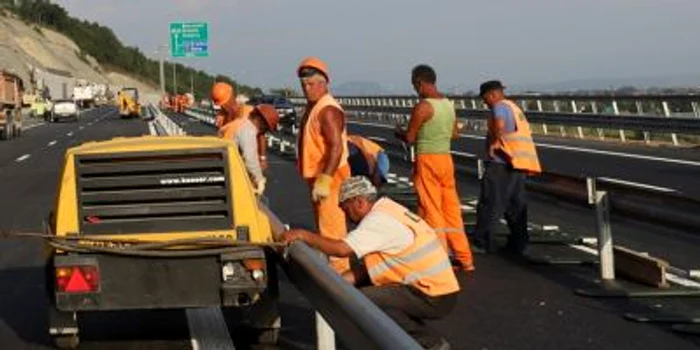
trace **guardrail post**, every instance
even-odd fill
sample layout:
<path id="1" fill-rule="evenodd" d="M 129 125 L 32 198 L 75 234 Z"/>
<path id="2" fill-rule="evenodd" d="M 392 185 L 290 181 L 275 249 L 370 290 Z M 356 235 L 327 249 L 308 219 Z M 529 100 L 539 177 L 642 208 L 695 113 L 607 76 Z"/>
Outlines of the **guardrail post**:
<path id="1" fill-rule="evenodd" d="M 613 112 L 615 115 L 619 115 L 619 110 L 618 105 L 616 100 L 613 100 L 612 103 Z M 624 130 L 623 129 L 619 129 L 619 133 L 621 142 L 626 142 L 626 135 Z"/>
<path id="2" fill-rule="evenodd" d="M 330 326 L 325 320 L 320 313 L 317 312 L 315 316 L 316 323 L 317 345 L 317 349 L 322 350 L 336 350 L 335 334 L 333 330 Z"/>
<path id="3" fill-rule="evenodd" d="M 526 100 L 521 100 L 520 103 L 521 109 L 525 112 L 529 111 L 528 110 L 528 104 Z"/>
<path id="4" fill-rule="evenodd" d="M 589 204 L 595 205 L 598 231 L 598 250 L 600 262 L 600 276 L 603 281 L 610 281 L 615 279 L 615 274 L 612 236 L 609 213 L 609 201 L 607 191 L 598 191 L 596 187 L 596 178 L 587 177 L 587 187 Z"/>
<path id="5" fill-rule="evenodd" d="M 484 175 L 485 169 L 484 165 L 484 161 L 481 159 L 477 159 L 477 175 L 479 180 L 482 180 Z"/>
<path id="6" fill-rule="evenodd" d="M 694 115 L 696 118 L 700 118 L 700 109 L 698 106 L 698 102 L 694 101 L 690 103 L 691 104 Z"/>
<path id="7" fill-rule="evenodd" d="M 477 108 L 477 104 L 475 99 L 470 99 L 471 105 L 473 110 L 476 110 Z"/>
<path id="8" fill-rule="evenodd" d="M 637 114 L 642 115 L 644 114 L 643 110 L 643 106 L 642 102 L 638 100 L 639 101 L 635 101 L 636 108 L 637 110 Z M 647 131 L 643 131 L 643 134 L 646 145 L 650 143 L 650 133 Z"/>
<path id="9" fill-rule="evenodd" d="M 671 113 L 667 101 L 663 101 L 662 103 L 663 111 L 665 117 L 671 117 Z M 672 141 L 674 146 L 678 146 L 678 141 L 677 134 L 675 133 L 671 133 L 671 135 Z"/>
<path id="10" fill-rule="evenodd" d="M 579 113 L 578 110 L 577 105 L 575 100 L 571 100 L 571 108 L 573 113 Z M 578 137 L 579 139 L 583 139 L 584 137 L 583 131 L 581 126 L 577 126 L 577 131 Z"/>
<path id="11" fill-rule="evenodd" d="M 539 112 L 543 112 L 543 108 L 542 101 L 538 99 L 536 102 L 537 104 L 537 111 Z M 546 123 L 542 123 L 542 128 L 544 135 L 548 135 L 548 131 Z"/>
<path id="12" fill-rule="evenodd" d="M 591 101 L 591 110 L 592 114 L 598 114 L 596 102 L 595 101 Z M 605 136 L 602 128 L 597 128 L 597 132 L 600 140 L 604 140 L 605 138 Z"/>

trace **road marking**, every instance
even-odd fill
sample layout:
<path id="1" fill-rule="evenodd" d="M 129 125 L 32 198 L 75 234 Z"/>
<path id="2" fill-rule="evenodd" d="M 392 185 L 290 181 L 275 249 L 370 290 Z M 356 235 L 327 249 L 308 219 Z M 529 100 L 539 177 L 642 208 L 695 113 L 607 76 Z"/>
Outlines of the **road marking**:
<path id="1" fill-rule="evenodd" d="M 29 158 L 30 158 L 31 155 L 29 154 L 25 154 L 21 156 L 16 159 L 16 162 L 21 162 Z"/>
<path id="2" fill-rule="evenodd" d="M 388 141 L 384 138 L 372 136 L 368 136 L 367 138 L 371 140 L 377 141 L 380 142 L 384 142 Z"/>
<path id="3" fill-rule="evenodd" d="M 540 143 L 536 142 L 535 144 L 540 147 L 578 152 L 604 155 L 621 157 L 633 159 L 654 161 L 668 163 L 700 167 L 700 161 L 695 161 L 644 155 L 614 151 L 610 151 L 570 146 L 558 145 L 546 143 Z M 373 123 L 348 121 L 349 124 L 364 125 L 384 128 L 387 129 L 394 129 L 394 127 L 389 125 Z M 461 134 L 459 138 L 477 139 L 482 140 L 486 138 L 483 136 Z"/>
<path id="4" fill-rule="evenodd" d="M 452 154 L 465 157 L 476 157 L 476 155 L 471 153 L 455 151 L 451 151 Z"/>
<path id="5" fill-rule="evenodd" d="M 23 129 L 24 131 L 29 130 L 33 128 L 45 125 L 45 123 L 41 122 L 39 123 L 25 127 Z"/>
<path id="6" fill-rule="evenodd" d="M 657 186 L 640 183 L 613 178 L 605 177 L 600 177 L 597 179 L 613 183 L 615 183 L 635 187 L 654 190 L 658 191 L 671 193 L 672 192 L 677 192 L 676 190 L 664 187 Z"/>
<path id="7" fill-rule="evenodd" d="M 157 136 L 157 132 L 155 127 L 153 123 L 154 122 L 148 122 L 148 124 L 150 135 Z"/>
<path id="8" fill-rule="evenodd" d="M 79 126 L 79 130 L 83 130 L 84 128 L 84 126 Z"/>
<path id="9" fill-rule="evenodd" d="M 73 132 L 68 132 L 70 133 L 65 134 L 70 137 L 71 136 L 73 135 Z"/>
<path id="10" fill-rule="evenodd" d="M 50 142 L 46 145 L 49 147 L 50 147 L 54 146 L 57 142 L 58 141 L 54 140 Z"/>
<path id="11" fill-rule="evenodd" d="M 193 350 L 235 350 L 235 347 L 228 331 L 225 320 L 219 308 L 202 308 L 200 309 L 187 309 L 186 312 L 190 334 L 192 347 Z"/>

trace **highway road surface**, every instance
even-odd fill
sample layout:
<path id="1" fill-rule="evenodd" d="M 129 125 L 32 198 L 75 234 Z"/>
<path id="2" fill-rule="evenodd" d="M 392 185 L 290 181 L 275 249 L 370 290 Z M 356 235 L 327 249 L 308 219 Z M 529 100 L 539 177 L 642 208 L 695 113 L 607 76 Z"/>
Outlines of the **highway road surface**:
<path id="1" fill-rule="evenodd" d="M 571 289 L 593 284 L 597 273 L 595 269 L 583 266 L 539 266 L 497 255 L 477 256 L 477 271 L 471 276 L 459 275 L 463 289 L 457 308 L 448 318 L 431 324 L 445 334 L 456 349 L 690 349 L 700 346 L 698 338 L 672 333 L 667 326 L 633 323 L 622 318 L 621 313 L 631 311 L 662 311 L 667 312 L 700 310 L 700 302 L 693 299 L 589 299 L 574 295 Z M 104 108 L 87 112 L 79 123 L 41 124 L 27 131 L 21 139 L 0 143 L 0 228 L 21 231 L 41 231 L 43 220 L 51 208 L 64 151 L 69 147 L 90 141 L 149 134 L 147 122 L 140 120 L 121 120 L 113 108 Z M 0 245 L 0 349 L 51 349 L 46 330 L 46 301 L 44 288 L 43 249 L 40 241 L 2 238 Z M 183 311 L 163 310 L 89 314 L 81 317 L 83 349 L 192 349 L 199 339 L 193 338 L 192 327 Z M 687 267 L 700 266 L 696 248 L 700 242 L 698 237 L 663 228 L 620 219 L 612 223 L 615 236 L 619 241 L 654 254 L 665 254 L 675 264 Z M 286 222 L 294 226 L 312 226 L 311 209 L 307 202 L 308 190 L 297 176 L 291 159 L 271 154 L 267 195 L 272 209 Z M 283 327 L 280 349 L 315 349 L 313 314 L 308 302 L 290 283 L 283 282 L 281 307 Z M 559 225 L 564 231 L 589 236 L 594 228 L 592 211 L 534 195 L 531 208 L 531 220 L 536 223 Z M 173 115 L 173 119 L 191 134 L 213 134 L 214 128 L 182 115 Z M 225 311 L 228 332 L 237 350 L 249 348 L 242 334 L 236 333 L 235 320 Z M 459 187 L 464 196 L 477 194 L 472 180 L 460 179 Z M 573 249 L 538 247 L 532 249 L 547 253 L 577 254 Z M 409 174 L 407 166 L 395 164 L 393 170 L 399 178 Z M 376 136 L 380 138 L 384 131 L 378 130 Z M 624 179 L 626 174 L 613 174 Z"/>

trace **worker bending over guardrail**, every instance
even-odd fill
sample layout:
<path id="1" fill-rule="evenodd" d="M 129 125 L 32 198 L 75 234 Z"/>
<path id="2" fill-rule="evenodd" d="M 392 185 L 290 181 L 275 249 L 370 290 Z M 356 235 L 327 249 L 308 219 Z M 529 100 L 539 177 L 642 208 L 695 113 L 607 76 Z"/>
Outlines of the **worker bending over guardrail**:
<path id="1" fill-rule="evenodd" d="M 387 182 L 387 178 L 390 166 L 390 161 L 388 156 L 382 147 L 378 144 L 366 138 L 359 135 L 348 135 L 348 161 L 351 171 L 351 176 L 364 176 L 371 180 L 374 186 L 378 188 Z"/>
<path id="2" fill-rule="evenodd" d="M 416 214 L 387 197 L 376 200 L 377 190 L 365 176 L 355 176 L 343 182 L 340 193 L 340 205 L 349 220 L 359 225 L 343 239 L 332 239 L 301 229 L 294 229 L 283 233 L 282 240 L 286 243 L 296 240 L 300 240 L 330 256 L 347 258 L 354 254 L 363 261 L 365 267 L 344 273 L 343 277 L 349 282 L 360 287 L 361 292 L 379 307 L 420 344 L 427 349 L 446 350 L 450 348 L 449 343 L 436 332 L 425 324 L 425 320 L 442 318 L 452 311 L 457 301 L 457 294 L 460 288 L 448 256 L 442 246 L 434 229 Z"/>
<path id="3" fill-rule="evenodd" d="M 264 168 L 261 162 L 260 149 L 260 140 L 264 140 L 264 134 L 277 129 L 279 116 L 274 106 L 265 104 L 259 105 L 254 108 L 246 105 L 239 105 L 235 98 L 235 93 L 232 86 L 226 83 L 215 83 L 212 89 L 212 100 L 215 105 L 221 106 L 224 123 L 219 130 L 220 137 L 234 142 L 238 147 L 249 175 L 255 187 L 256 194 L 262 195 L 266 186 L 266 180 L 263 173 Z"/>
<path id="4" fill-rule="evenodd" d="M 488 159 L 481 183 L 481 190 L 477 210 L 477 222 L 473 237 L 475 245 L 486 252 L 491 252 L 495 250 L 494 240 L 500 218 L 504 216 L 510 230 L 506 251 L 512 253 L 521 255 L 529 242 L 529 234 L 527 230 L 527 205 L 525 197 L 525 180 L 527 175 L 541 173 L 541 168 L 529 125 L 524 113 L 515 103 L 505 98 L 504 93 L 505 88 L 500 81 L 493 80 L 480 84 L 480 95 L 493 113 L 488 119 L 488 129 L 486 143 Z"/>
<path id="5" fill-rule="evenodd" d="M 438 91 L 436 84 L 436 72 L 429 65 L 419 65 L 412 70 L 412 85 L 422 100 L 412 109 L 407 131 L 397 126 L 396 137 L 407 143 L 415 143 L 417 155 L 414 166 L 414 182 L 418 198 L 418 214 L 435 229 L 445 249 L 453 253 L 457 264 L 456 268 L 466 271 L 474 270 L 472 252 L 464 228 L 460 202 L 456 187 L 455 172 L 451 151 L 451 140 L 459 136 L 455 110 L 451 102 Z"/>

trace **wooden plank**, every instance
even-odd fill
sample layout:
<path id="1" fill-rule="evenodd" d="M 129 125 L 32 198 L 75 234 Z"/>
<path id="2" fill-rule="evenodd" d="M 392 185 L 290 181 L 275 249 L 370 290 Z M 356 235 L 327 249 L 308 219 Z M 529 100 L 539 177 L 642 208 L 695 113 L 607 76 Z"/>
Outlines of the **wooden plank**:
<path id="1" fill-rule="evenodd" d="M 633 281 L 659 288 L 668 288 L 669 286 L 665 276 L 666 268 L 670 265 L 667 261 L 657 258 L 649 256 L 648 254 L 636 252 L 630 249 L 620 246 L 614 246 L 614 251 L 615 271 L 621 276 Z"/>

